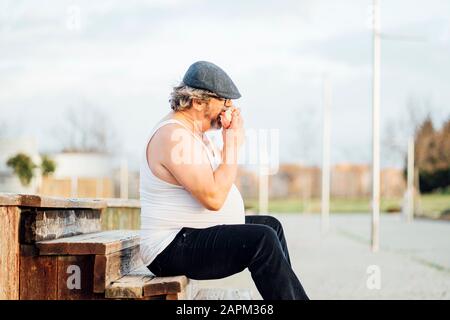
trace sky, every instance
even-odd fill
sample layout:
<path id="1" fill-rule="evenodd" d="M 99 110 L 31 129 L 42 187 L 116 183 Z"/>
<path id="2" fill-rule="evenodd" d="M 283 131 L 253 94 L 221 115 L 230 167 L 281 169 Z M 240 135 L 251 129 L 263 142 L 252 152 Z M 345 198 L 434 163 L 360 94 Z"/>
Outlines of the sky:
<path id="1" fill-rule="evenodd" d="M 331 87 L 331 159 L 333 163 L 367 163 L 371 162 L 372 60 L 371 0 L 307 0 L 191 1 L 172 0 L 20 1 L 0 0 L 0 131 L 3 135 L 36 137 L 41 152 L 57 152 L 61 147 L 60 134 L 67 123 L 65 116 L 68 108 L 78 109 L 86 118 L 99 113 L 88 111 L 92 107 L 102 110 L 105 118 L 93 120 L 108 124 L 119 141 L 117 152 L 136 164 L 150 129 L 170 110 L 168 100 L 171 88 L 181 80 L 189 65 L 198 60 L 211 61 L 225 70 L 237 85 L 243 97 L 234 103 L 241 108 L 247 129 L 279 130 L 279 147 L 280 161 L 320 165 L 322 148 L 323 78 L 328 77 Z M 397 0 L 381 0 L 381 90 L 382 166 L 399 166 L 403 164 L 402 157 L 387 147 L 387 141 L 395 140 L 403 150 L 410 125 L 407 104 L 414 105 L 418 113 L 429 112 L 438 128 L 450 115 L 450 1 L 442 0 L 415 1 Z"/>

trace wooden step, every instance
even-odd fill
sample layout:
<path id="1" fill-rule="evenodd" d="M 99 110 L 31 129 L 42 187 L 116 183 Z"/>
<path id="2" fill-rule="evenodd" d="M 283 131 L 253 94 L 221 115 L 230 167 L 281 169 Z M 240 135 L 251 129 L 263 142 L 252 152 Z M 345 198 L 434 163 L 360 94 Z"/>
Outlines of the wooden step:
<path id="1" fill-rule="evenodd" d="M 37 242 L 36 245 L 39 250 L 39 255 L 86 255 L 90 254 L 101 255 L 106 255 L 139 245 L 140 239 L 138 232 L 134 230 L 113 230 L 79 235 L 66 238 Z"/>
<path id="2" fill-rule="evenodd" d="M 198 292 L 194 298 L 194 300 L 252 300 L 251 290 L 247 289 L 237 289 L 223 288 L 225 289 L 217 288 L 201 288 Z"/>
<path id="3" fill-rule="evenodd" d="M 192 289 L 189 279 L 184 276 L 164 277 L 155 277 L 144 265 L 138 269 L 113 282 L 113 283 L 105 289 L 105 297 L 111 299 L 150 299 L 159 297 L 163 297 L 169 300 L 190 299 L 193 295 L 191 291 Z"/>
<path id="4" fill-rule="evenodd" d="M 101 254 L 95 255 L 94 274 L 94 280 L 93 291 L 96 293 L 102 293 L 110 284 L 143 265 L 140 258 L 139 249 L 139 245 L 131 247 L 108 254 L 103 255 Z"/>
<path id="5" fill-rule="evenodd" d="M 20 236 L 20 243 L 25 244 L 32 244 L 39 241 L 51 240 L 83 234 L 97 232 L 101 231 L 101 211 L 96 209 L 45 209 L 41 208 L 35 209 L 30 209 L 24 208 L 21 213 L 20 218 L 20 225 L 21 229 Z"/>
<path id="6" fill-rule="evenodd" d="M 20 300 L 75 300 L 80 299 L 84 300 L 99 299 L 104 299 L 104 295 L 93 293 L 93 283 L 95 255 L 57 256 L 40 256 L 37 249 L 34 245 L 21 245 L 20 252 Z M 78 283 L 79 287 L 73 288 Z"/>

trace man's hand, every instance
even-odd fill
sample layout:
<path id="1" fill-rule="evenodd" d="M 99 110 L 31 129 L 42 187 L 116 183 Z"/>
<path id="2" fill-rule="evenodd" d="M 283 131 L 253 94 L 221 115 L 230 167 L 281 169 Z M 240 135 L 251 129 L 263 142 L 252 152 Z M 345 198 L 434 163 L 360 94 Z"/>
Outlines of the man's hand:
<path id="1" fill-rule="evenodd" d="M 228 129 L 231 123 L 232 117 L 232 113 L 233 109 L 232 108 L 228 108 L 227 110 L 222 112 L 220 116 L 221 122 L 224 129 Z"/>
<path id="2" fill-rule="evenodd" d="M 245 138 L 245 131 L 243 125 L 243 121 L 240 110 L 239 108 L 235 108 L 231 109 L 231 119 L 230 123 L 228 127 L 224 127 L 222 132 L 223 140 L 223 153 L 222 151 L 223 158 L 223 162 L 229 164 L 233 163 L 237 163 L 238 152 L 240 148 L 244 142 Z"/>

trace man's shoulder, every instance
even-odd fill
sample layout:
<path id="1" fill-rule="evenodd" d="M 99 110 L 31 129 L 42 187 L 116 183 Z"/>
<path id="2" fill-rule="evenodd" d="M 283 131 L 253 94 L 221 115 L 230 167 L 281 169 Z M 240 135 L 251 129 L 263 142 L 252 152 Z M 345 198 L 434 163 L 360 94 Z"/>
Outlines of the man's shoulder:
<path id="1" fill-rule="evenodd" d="M 173 139 L 179 137 L 188 138 L 193 138 L 189 131 L 185 127 L 178 123 L 167 123 L 162 126 L 155 132 L 154 137 L 161 141 L 167 142 L 175 140 Z"/>
<path id="2" fill-rule="evenodd" d="M 152 139 L 155 141 L 158 146 L 166 150 L 175 147 L 178 149 L 182 149 L 187 148 L 198 150 L 203 149 L 200 141 L 194 137 L 194 134 L 181 124 L 177 123 L 168 123 L 159 128 L 155 133 Z"/>

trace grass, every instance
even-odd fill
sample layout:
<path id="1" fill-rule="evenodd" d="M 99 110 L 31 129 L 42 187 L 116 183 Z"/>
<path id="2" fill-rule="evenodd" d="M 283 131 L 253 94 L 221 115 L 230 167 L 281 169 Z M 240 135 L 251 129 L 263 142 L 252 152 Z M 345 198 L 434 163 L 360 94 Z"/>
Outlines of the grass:
<path id="1" fill-rule="evenodd" d="M 421 196 L 419 202 L 419 206 L 421 207 L 424 214 L 425 215 L 433 217 L 439 217 L 444 210 L 450 210 L 450 194 L 429 194 Z"/>
<path id="2" fill-rule="evenodd" d="M 269 212 L 274 213 L 300 213 L 304 212 L 313 213 L 319 213 L 321 209 L 321 202 L 319 198 L 309 199 L 303 201 L 299 198 L 288 198 L 286 199 L 271 199 L 269 202 Z M 450 194 L 429 194 L 420 196 L 419 204 L 423 214 L 435 217 L 445 210 L 450 208 Z M 330 211 L 334 213 L 346 213 L 369 212 L 371 209 L 370 204 L 371 198 L 344 199 L 332 198 L 330 201 Z M 400 211 L 402 200 L 401 198 L 395 198 L 391 199 L 381 199 L 381 212 L 396 211 Z M 249 210 L 258 211 L 258 199 L 245 199 L 245 205 Z"/>

